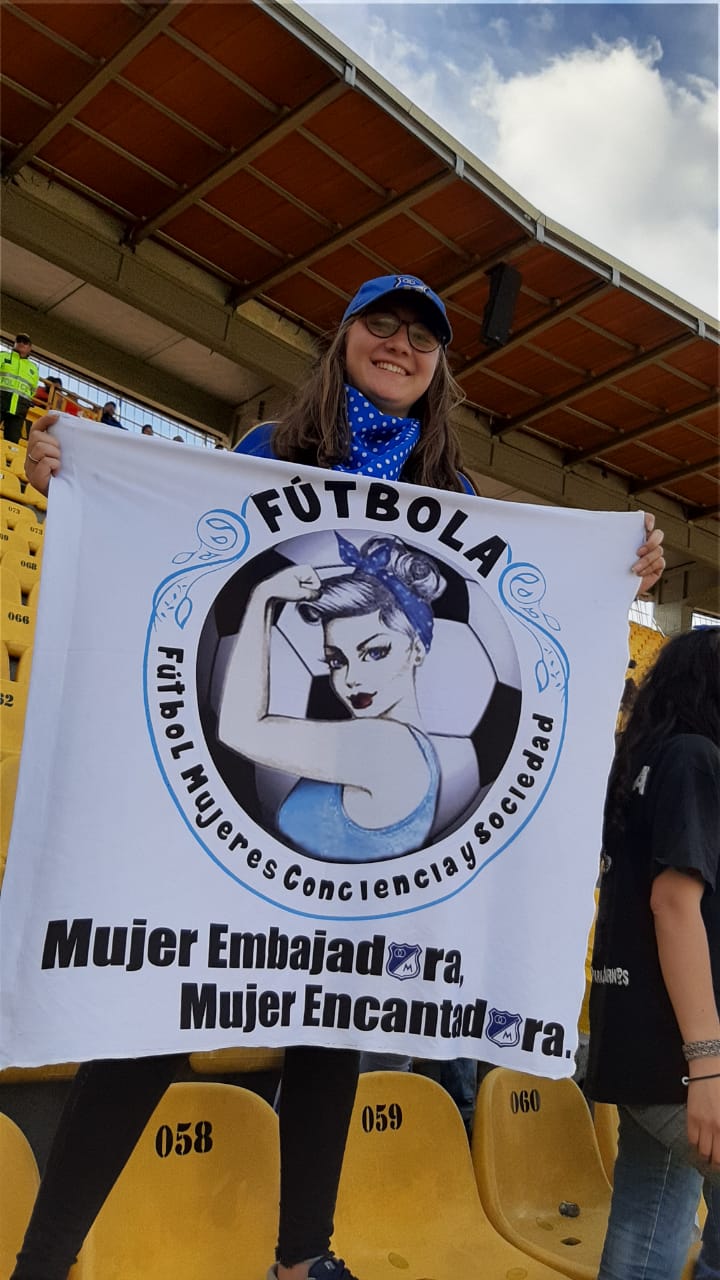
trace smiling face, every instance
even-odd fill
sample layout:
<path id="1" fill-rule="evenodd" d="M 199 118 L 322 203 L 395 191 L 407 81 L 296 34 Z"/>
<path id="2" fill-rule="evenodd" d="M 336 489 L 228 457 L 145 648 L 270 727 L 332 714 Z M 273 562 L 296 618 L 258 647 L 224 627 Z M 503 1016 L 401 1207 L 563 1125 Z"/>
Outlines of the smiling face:
<path id="1" fill-rule="evenodd" d="M 353 617 L 332 618 L 324 624 L 324 656 L 330 672 L 333 691 L 356 718 L 372 718 L 392 714 L 394 718 L 411 717 L 416 708 L 414 676 L 416 668 L 423 661 L 424 651 L 418 638 L 387 627 L 376 612 Z"/>
<path id="2" fill-rule="evenodd" d="M 416 350 L 410 344 L 406 325 L 415 321 L 425 321 L 425 315 L 415 307 L 397 304 L 390 298 L 383 304 L 382 311 L 393 313 L 403 322 L 396 333 L 386 338 L 379 338 L 370 333 L 361 317 L 357 318 L 349 328 L 346 339 L 345 364 L 348 381 L 384 413 L 403 417 L 408 416 L 412 407 L 428 389 L 440 357 L 440 349 L 425 354 Z"/>

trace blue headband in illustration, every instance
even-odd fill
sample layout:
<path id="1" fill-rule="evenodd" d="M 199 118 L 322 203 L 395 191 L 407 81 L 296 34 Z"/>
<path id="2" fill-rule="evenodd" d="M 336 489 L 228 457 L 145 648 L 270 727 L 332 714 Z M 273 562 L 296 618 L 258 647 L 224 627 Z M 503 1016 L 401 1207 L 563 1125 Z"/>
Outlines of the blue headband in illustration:
<path id="1" fill-rule="evenodd" d="M 357 571 L 376 578 L 392 595 L 417 633 L 426 651 L 429 651 L 432 643 L 434 618 L 432 608 L 393 574 L 387 570 L 393 547 L 392 541 L 388 539 L 365 556 L 351 543 L 336 532 L 340 558 Z"/>

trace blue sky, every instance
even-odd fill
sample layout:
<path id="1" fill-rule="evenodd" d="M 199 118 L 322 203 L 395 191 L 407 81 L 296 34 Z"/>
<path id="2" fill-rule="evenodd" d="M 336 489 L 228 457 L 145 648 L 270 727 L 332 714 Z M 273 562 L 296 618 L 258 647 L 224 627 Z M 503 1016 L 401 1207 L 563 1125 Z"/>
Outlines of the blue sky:
<path id="1" fill-rule="evenodd" d="M 341 3 L 306 3 L 304 7 L 541 211 L 710 313 L 717 316 L 717 98 L 718 10 L 716 4 L 584 4 L 368 3 L 346 0 Z"/>

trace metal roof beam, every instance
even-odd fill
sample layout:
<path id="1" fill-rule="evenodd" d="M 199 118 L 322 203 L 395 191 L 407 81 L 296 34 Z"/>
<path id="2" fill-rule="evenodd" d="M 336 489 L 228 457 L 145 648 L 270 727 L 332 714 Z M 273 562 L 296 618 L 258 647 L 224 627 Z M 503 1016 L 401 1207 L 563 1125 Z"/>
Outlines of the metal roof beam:
<path id="1" fill-rule="evenodd" d="M 592 460 L 620 446 L 640 440 L 655 432 L 684 421 L 688 418 L 716 407 L 718 403 L 718 395 L 714 396 L 669 415 L 664 415 L 638 428 L 625 433 L 613 435 L 612 439 L 577 453 L 568 452 L 566 456 L 566 465 L 573 465 Z"/>
<path id="2" fill-rule="evenodd" d="M 456 180 L 455 172 L 445 172 L 420 184 L 403 195 L 385 203 L 374 213 L 351 225 L 313 249 L 295 258 L 284 267 L 250 287 L 239 292 L 234 300 L 234 306 L 240 306 L 245 302 L 265 293 L 292 275 L 338 248 L 365 234 L 390 217 L 402 212 Z"/>
<path id="3" fill-rule="evenodd" d="M 298 125 L 310 118 L 345 92 L 347 86 L 342 82 L 334 82 L 294 110 L 287 113 L 247 147 L 225 159 L 205 177 L 146 222 L 139 223 L 129 231 L 128 243 L 137 244 L 203 197 L 214 188 L 226 181 L 255 160 L 259 156 L 296 129 Z"/>
<path id="4" fill-rule="evenodd" d="M 189 0 L 173 0 L 159 8 L 152 7 L 148 18 L 138 32 L 113 55 L 105 61 L 82 87 L 20 150 L 3 169 L 3 177 L 11 177 L 37 154 L 52 138 L 56 136 L 91 99 L 112 80 L 119 70 L 126 65 L 163 30 L 171 23 Z"/>
<path id="5" fill-rule="evenodd" d="M 632 494 L 655 490 L 700 473 L 720 464 L 720 454 L 711 457 L 668 473 L 649 479 L 638 480 L 630 484 L 628 491 Z"/>
<path id="6" fill-rule="evenodd" d="M 610 371 L 589 380 L 555 397 L 549 399 L 539 408 L 525 411 L 493 430 L 493 435 L 499 438 L 511 431 L 524 426 L 553 409 L 564 405 L 575 398 L 587 394 L 648 365 L 669 352 L 679 350 L 697 340 L 695 334 L 691 333 L 671 339 L 646 352 L 634 359 L 615 367 Z"/>

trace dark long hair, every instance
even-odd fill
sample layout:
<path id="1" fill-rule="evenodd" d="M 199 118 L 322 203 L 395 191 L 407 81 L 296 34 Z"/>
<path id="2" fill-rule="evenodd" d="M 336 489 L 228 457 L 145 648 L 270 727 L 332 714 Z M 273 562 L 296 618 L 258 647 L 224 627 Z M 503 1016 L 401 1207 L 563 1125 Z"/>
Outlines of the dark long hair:
<path id="1" fill-rule="evenodd" d="M 675 638 L 665 644 L 640 686 L 624 731 L 620 738 L 609 780 L 605 812 L 606 840 L 621 825 L 633 784 L 633 775 L 641 749 L 655 749 L 673 736 L 684 733 L 702 734 L 720 748 L 720 628 L 701 628 Z"/>
<path id="2" fill-rule="evenodd" d="M 347 332 L 357 317 L 353 317 L 341 324 L 324 355 L 319 358 L 308 380 L 295 396 L 273 432 L 272 443 L 276 456 L 284 460 L 329 468 L 347 459 L 350 451 L 350 434 L 345 401 L 345 344 Z M 457 473 L 461 465 L 459 445 L 449 421 L 450 413 L 465 398 L 450 371 L 445 353 L 441 347 L 437 366 L 429 387 L 410 412 L 420 420 L 420 438 L 404 468 L 403 479 L 415 484 L 447 490 L 464 491 Z"/>

